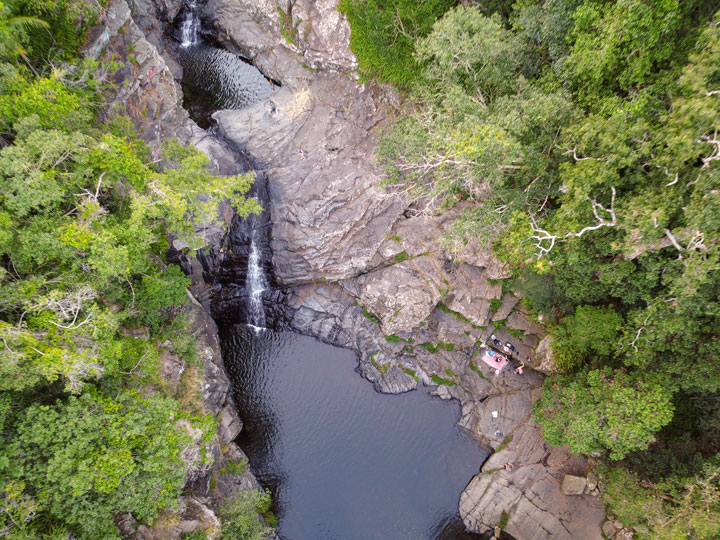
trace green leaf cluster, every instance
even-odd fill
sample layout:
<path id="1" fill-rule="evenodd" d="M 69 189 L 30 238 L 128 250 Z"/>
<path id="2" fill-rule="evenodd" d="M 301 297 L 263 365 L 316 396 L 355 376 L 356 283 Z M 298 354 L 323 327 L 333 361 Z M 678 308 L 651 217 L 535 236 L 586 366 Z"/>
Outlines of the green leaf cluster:
<path id="1" fill-rule="evenodd" d="M 156 395 L 144 396 L 135 391 L 125 391 L 113 399 L 91 391 L 48 405 L 35 404 L 27 407 L 17 419 L 16 434 L 7 451 L 12 463 L 9 474 L 31 487 L 39 508 L 72 530 L 78 530 L 81 538 L 111 538 L 117 536 L 111 509 L 127 511 L 143 522 L 150 522 L 157 516 L 159 508 L 174 507 L 178 493 L 185 481 L 185 472 L 180 456 L 183 448 L 192 441 L 185 429 L 175 425 L 174 419 L 179 415 L 177 402 Z"/>
<path id="2" fill-rule="evenodd" d="M 546 379 L 542 397 L 534 404 L 536 418 L 543 429 L 543 436 L 552 444 L 568 444 L 574 454 L 602 452 L 609 447 L 611 459 L 621 459 L 634 450 L 647 448 L 657 431 L 672 420 L 672 392 L 666 381 L 626 373 L 605 368 L 599 370 L 588 370 L 574 375 Z"/>
<path id="3" fill-rule="evenodd" d="M 222 540 L 263 540 L 272 529 L 261 522 L 258 517 L 258 513 L 264 514 L 269 511 L 271 503 L 270 495 L 264 492 L 251 490 L 240 492 L 237 498 L 221 507 L 220 515 L 223 520 Z"/>
<path id="4" fill-rule="evenodd" d="M 426 0 L 422 2 L 416 2 L 412 0 L 341 0 L 338 9 L 347 16 L 352 28 L 350 46 L 358 59 L 360 72 L 364 78 L 376 78 L 381 81 L 391 83 L 403 88 L 408 87 L 423 77 L 420 66 L 414 55 L 414 41 L 430 32 L 433 23 L 449 9 L 457 4 L 457 0 Z"/>
<path id="5" fill-rule="evenodd" d="M 164 258 L 171 239 L 189 255 L 206 244 L 201 233 L 215 218 L 220 200 L 229 200 L 241 216 L 261 210 L 256 200 L 244 198 L 253 176 L 219 177 L 209 173 L 207 156 L 173 141 L 165 141 L 158 164 L 125 119 L 98 120 L 101 83 L 91 77 L 97 63 L 75 60 L 54 68 L 39 64 L 45 46 L 41 39 L 26 50 L 21 47 L 30 30 L 41 29 L 52 37 L 52 47 L 67 47 L 53 58 L 65 58 L 84 37 L 83 28 L 92 23 L 100 4 L 75 0 L 50 0 L 41 2 L 17 2 L 0 7 L 0 349 L 0 519 L 0 536 L 7 538 L 76 538 L 86 540 L 118 538 L 114 517 L 126 511 L 148 525 L 164 510 L 173 508 L 187 479 L 204 471 L 216 426 L 195 397 L 200 381 L 194 361 L 196 345 L 181 310 L 187 298 L 188 279 Z M 189 362 L 179 389 L 160 379 L 160 356 L 172 352 Z"/>

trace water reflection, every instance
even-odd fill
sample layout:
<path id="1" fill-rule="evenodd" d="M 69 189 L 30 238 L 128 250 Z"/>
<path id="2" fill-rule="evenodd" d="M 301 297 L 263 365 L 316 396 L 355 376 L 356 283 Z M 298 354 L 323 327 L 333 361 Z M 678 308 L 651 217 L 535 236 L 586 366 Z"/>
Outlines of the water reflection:
<path id="1" fill-rule="evenodd" d="M 459 415 L 459 405 L 435 399 L 422 390 L 396 396 L 378 394 L 354 372 L 355 356 L 351 351 L 332 347 L 305 336 L 267 331 L 257 335 L 245 326 L 223 330 L 224 357 L 235 386 L 235 397 L 246 427 L 240 440 L 259 479 L 274 492 L 280 521 L 279 532 L 285 540 L 455 540 L 466 537 L 456 511 L 460 493 L 478 469 L 486 454 L 475 442 L 462 435 L 455 424 Z"/>
<path id="2" fill-rule="evenodd" d="M 200 42 L 194 45 L 180 49 L 179 57 L 184 70 L 183 75 L 188 84 L 204 94 L 219 109 L 237 109 L 250 105 L 268 97 L 272 94 L 272 88 L 270 82 L 262 75 L 258 69 L 230 52 Z"/>

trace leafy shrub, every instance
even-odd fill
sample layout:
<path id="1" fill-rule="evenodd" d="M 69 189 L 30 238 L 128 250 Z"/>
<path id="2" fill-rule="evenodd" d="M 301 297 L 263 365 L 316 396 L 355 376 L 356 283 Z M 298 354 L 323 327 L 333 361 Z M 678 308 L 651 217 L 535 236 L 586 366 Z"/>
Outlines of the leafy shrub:
<path id="1" fill-rule="evenodd" d="M 623 317 L 610 308 L 590 306 L 577 306 L 575 314 L 564 318 L 559 325 L 553 331 L 554 362 L 561 371 L 569 371 L 580 365 L 587 360 L 591 360 L 596 363 L 601 360 L 607 359 L 616 347 L 623 322 Z"/>
<path id="2" fill-rule="evenodd" d="M 456 382 L 453 380 L 444 378 L 436 374 L 432 374 L 431 377 L 432 382 L 437 385 L 455 386 Z"/>
<path id="3" fill-rule="evenodd" d="M 125 391 L 114 399 L 89 391 L 78 397 L 73 397 L 50 406 L 36 404 L 27 409 L 17 430 L 14 459 L 18 463 L 26 482 L 34 487 L 45 511 L 59 521 L 78 529 L 77 537 L 90 540 L 114 535 L 116 531 L 113 516 L 120 512 L 130 512 L 142 522 L 151 522 L 158 514 L 158 510 L 175 506 L 178 492 L 185 482 L 185 465 L 179 455 L 190 439 L 184 428 L 175 426 L 173 418 L 178 414 L 177 402 L 154 395 L 144 397 L 134 391 Z"/>
<path id="4" fill-rule="evenodd" d="M 545 381 L 541 398 L 534 403 L 533 409 L 537 423 L 542 426 L 543 437 L 553 445 L 567 444 L 574 454 L 600 452 L 607 452 L 612 460 L 623 459 L 631 451 L 646 449 L 655 437 L 654 433 L 670 422 L 673 416 L 672 391 L 665 379 L 647 375 L 629 375 L 622 371 L 613 372 L 609 367 L 601 370 L 584 371 L 571 375 L 550 377 Z"/>
<path id="5" fill-rule="evenodd" d="M 395 256 L 396 262 L 400 263 L 408 259 L 409 257 L 406 251 L 398 252 Z"/>
<path id="6" fill-rule="evenodd" d="M 153 275 L 146 275 L 142 277 L 142 283 L 136 295 L 136 302 L 142 311 L 141 320 L 157 329 L 172 313 L 173 309 L 185 303 L 188 299 L 186 289 L 192 283 L 177 265 L 169 265 L 164 273 Z"/>
<path id="7" fill-rule="evenodd" d="M 219 513 L 222 520 L 222 540 L 263 540 L 265 536 L 271 529 L 260 521 L 258 514 L 268 512 L 271 504 L 270 494 L 255 490 L 247 490 L 239 493 L 236 499 L 223 505 Z"/>

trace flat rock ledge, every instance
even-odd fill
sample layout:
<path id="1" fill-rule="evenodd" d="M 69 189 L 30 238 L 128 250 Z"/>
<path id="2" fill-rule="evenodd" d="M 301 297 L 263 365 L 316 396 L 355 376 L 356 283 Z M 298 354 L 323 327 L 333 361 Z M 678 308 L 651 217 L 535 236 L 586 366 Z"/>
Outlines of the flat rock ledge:
<path id="1" fill-rule="evenodd" d="M 587 488 L 593 481 L 586 458 L 572 456 L 566 447 L 551 447 L 544 439 L 532 416 L 532 403 L 539 397 L 544 375 L 529 368 L 521 377 L 510 370 L 496 374 L 495 370 L 473 357 L 475 335 L 469 338 L 466 334 L 472 326 L 441 310 L 434 309 L 423 328 L 393 336 L 389 341 L 382 328 L 344 287 L 333 284 L 319 284 L 295 288 L 289 300 L 295 311 L 292 327 L 301 333 L 315 336 L 326 342 L 359 350 L 359 371 L 382 392 L 400 393 L 414 388 L 419 384 L 434 385 L 433 374 L 443 380 L 433 393 L 444 399 L 457 399 L 462 405 L 461 427 L 495 451 L 472 480 L 461 496 L 459 510 L 466 527 L 470 532 L 483 533 L 504 522 L 504 530 L 517 539 L 602 540 L 601 527 L 606 518 L 604 507 L 594 482 L 592 492 Z M 450 346 L 432 351 L 417 344 L 435 344 L 444 339 Z M 486 330 L 477 332 L 480 340 Z"/>
<path id="2" fill-rule="evenodd" d="M 287 83 L 266 101 L 240 111 L 220 111 L 214 115 L 222 134 L 251 153 L 269 177 L 273 233 L 272 233 L 273 264 L 279 282 L 289 288 L 288 302 L 293 312 L 289 325 L 298 332 L 359 352 L 359 372 L 381 392 L 402 393 L 420 384 L 436 385 L 435 395 L 444 399 L 457 399 L 463 405 L 459 424 L 482 443 L 501 450 L 490 459 L 503 460 L 511 450 L 518 467 L 496 471 L 487 466 L 470 484 L 461 499 L 460 513 L 469 530 L 482 533 L 500 524 L 504 511 L 509 516 L 505 530 L 518 539 L 599 540 L 605 515 L 601 499 L 591 495 L 565 495 L 560 488 L 565 474 L 584 475 L 588 463 L 583 458 L 572 458 L 566 450 L 551 450 L 532 421 L 531 404 L 539 395 L 543 374 L 528 368 L 522 377 L 507 369 L 499 374 L 474 356 L 491 334 L 515 347 L 515 359 L 528 358 L 529 368 L 536 364 L 533 351 L 545 337 L 543 327 L 526 314 L 520 298 L 502 290 L 502 279 L 509 277 L 508 268 L 496 259 L 488 242 L 471 241 L 459 255 L 446 253 L 442 231 L 464 208 L 462 203 L 441 217 L 409 206 L 409 202 L 379 186 L 383 172 L 373 162 L 376 125 L 382 124 L 391 110 L 392 97 L 372 86 L 360 85 L 342 72 L 306 73 L 306 79 L 297 76 L 296 67 L 288 71 Z M 292 61 L 284 47 L 253 48 L 248 28 L 236 21 L 263 17 L 244 6 L 243 0 L 216 0 L 223 4 L 223 16 L 215 17 L 214 23 L 227 42 L 239 50 L 250 51 L 265 72 L 269 58 L 283 58 L 283 66 Z M 564 451 L 561 465 L 548 466 L 546 455 Z"/>
<path id="3" fill-rule="evenodd" d="M 584 480 L 587 465 L 585 459 L 572 456 L 565 447 L 550 447 L 541 436 L 540 429 L 530 419 L 511 434 L 506 443 L 489 458 L 478 475 L 474 477 L 460 498 L 460 514 L 468 530 L 480 532 L 506 521 L 505 530 L 516 538 L 526 540 L 566 539 L 585 540 L 602 540 L 601 525 L 605 519 L 605 512 L 601 497 L 584 493 L 582 488 L 579 493 L 567 494 L 563 491 L 563 479 L 572 476 Z"/>

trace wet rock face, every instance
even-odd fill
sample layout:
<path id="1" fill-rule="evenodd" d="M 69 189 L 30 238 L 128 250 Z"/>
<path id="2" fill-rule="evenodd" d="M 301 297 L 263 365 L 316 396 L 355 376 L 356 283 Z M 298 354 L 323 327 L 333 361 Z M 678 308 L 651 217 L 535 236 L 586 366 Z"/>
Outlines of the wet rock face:
<path id="1" fill-rule="evenodd" d="M 116 0 L 108 6 L 103 25 L 91 33 L 91 39 L 84 49 L 87 55 L 108 60 L 114 57 L 126 59 L 112 75 L 112 80 L 118 91 L 107 100 L 106 110 L 110 116 L 118 109 L 134 120 L 140 132 L 156 154 L 163 139 L 175 136 L 187 143 L 192 137 L 193 127 L 188 121 L 188 114 L 182 107 L 182 94 L 158 49 L 148 41 L 131 16 L 131 10 L 123 0 Z M 131 55 L 134 61 L 128 60 Z"/>
<path id="2" fill-rule="evenodd" d="M 271 0 L 262 0 L 258 2 L 247 0 L 208 0 L 203 10 L 203 18 L 214 37 L 222 47 L 249 60 L 269 79 L 280 82 L 284 86 L 300 88 L 311 79 L 310 73 L 302 65 L 297 54 L 282 43 L 287 44 L 279 33 L 279 13 Z"/>
<path id="3" fill-rule="evenodd" d="M 239 159 L 235 150 L 197 126 L 183 107 L 183 93 L 175 78 L 180 76 L 181 69 L 169 55 L 160 53 L 168 43 L 162 32 L 164 20 L 158 13 L 172 14 L 173 2 L 162 0 L 134 0 L 129 5 L 123 0 L 114 0 L 108 5 L 101 25 L 92 30 L 84 50 L 84 55 L 105 60 L 126 59 L 111 77 L 116 89 L 108 92 L 103 113 L 110 116 L 119 111 L 132 120 L 140 136 L 148 143 L 154 158 L 159 157 L 161 144 L 164 139 L 175 137 L 184 143 L 192 143 L 208 155 L 213 172 L 226 175 L 237 174 L 248 170 L 248 163 Z M 223 234 L 222 219 L 218 223 L 205 224 L 205 233 L 210 242 L 219 244 Z M 143 21 L 142 29 L 136 21 Z"/>
<path id="4" fill-rule="evenodd" d="M 165 0 L 131 0 L 138 26 L 122 0 L 115 0 L 108 9 L 108 26 L 89 44 L 89 50 L 126 56 L 132 47 L 139 62 L 118 72 L 119 90 L 114 102 L 124 106 L 154 151 L 167 135 L 194 142 L 210 156 L 215 170 L 232 175 L 244 169 L 235 161 L 234 144 L 246 148 L 268 176 L 271 201 L 274 292 L 264 298 L 268 313 L 299 332 L 359 351 L 359 370 L 379 391 L 395 393 L 443 379 L 435 394 L 445 399 L 458 399 L 462 405 L 461 427 L 498 450 L 462 495 L 460 510 L 468 529 L 482 533 L 498 523 L 504 511 L 509 517 L 507 530 L 517 538 L 598 539 L 604 515 L 599 497 L 585 494 L 568 496 L 561 491 L 564 474 L 585 475 L 587 462 L 546 444 L 531 417 L 531 403 L 537 398 L 543 376 L 529 368 L 522 377 L 508 369 L 498 374 L 475 356 L 476 345 L 494 333 L 502 343 L 512 342 L 518 359 L 530 356 L 529 367 L 539 364 L 531 355 L 545 333 L 523 310 L 522 303 L 493 280 L 509 277 L 508 269 L 493 254 L 488 242 L 473 239 L 454 258 L 443 249 L 442 232 L 463 205 L 440 217 L 416 208 L 410 213 L 407 202 L 378 187 L 383 172 L 373 164 L 374 128 L 385 119 L 392 97 L 375 88 L 359 85 L 342 73 L 315 73 L 304 68 L 292 47 L 302 49 L 309 64 L 350 70 L 353 64 L 342 29 L 342 17 L 306 17 L 302 15 L 334 11 L 335 0 L 296 1 L 293 14 L 314 24 L 294 45 L 283 44 L 278 11 L 270 0 L 209 0 L 204 14 L 222 43 L 254 60 L 264 74 L 283 83 L 269 98 L 241 111 L 223 111 L 216 114 L 221 132 L 234 142 L 228 145 L 198 128 L 182 108 L 182 95 L 173 78 L 180 68 L 156 52 L 164 39 L 153 17 L 171 17 L 178 4 Z M 200 259 L 189 262 L 199 299 L 221 320 L 229 321 L 245 305 L 244 288 L 248 254 L 240 246 L 248 244 L 241 227 L 226 236 L 221 225 L 235 222 L 229 209 L 222 206 L 218 221 L 204 228 L 213 246 Z M 241 425 L 229 412 L 228 389 L 212 321 L 202 320 L 196 327 L 204 330 L 204 399 L 218 419 L 222 441 L 212 450 L 217 466 L 244 458 L 231 439 Z M 252 484 L 250 476 L 217 474 L 215 498 L 221 500 Z M 211 483 L 206 477 L 193 484 L 194 491 L 208 495 Z M 168 377 L 172 377 L 172 358 L 168 358 Z"/>
<path id="5" fill-rule="evenodd" d="M 173 77 L 172 60 L 159 52 L 158 46 L 163 47 L 162 20 L 171 20 L 178 3 L 167 0 L 131 0 L 131 7 L 123 0 L 114 0 L 107 6 L 102 24 L 93 30 L 84 52 L 89 56 L 105 59 L 134 57 L 135 62 L 127 62 L 113 74 L 116 90 L 107 96 L 109 115 L 116 108 L 124 112 L 134 123 L 139 133 L 157 157 L 161 141 L 175 136 L 183 142 L 192 142 L 209 156 L 212 170 L 220 174 L 236 174 L 247 170 L 247 163 L 239 159 L 233 147 L 200 129 L 190 118 L 182 106 L 182 94 Z M 116 516 L 117 529 L 126 537 L 136 539 L 178 538 L 184 533 L 199 531 L 217 534 L 220 524 L 214 512 L 225 500 L 235 496 L 239 489 L 259 488 L 259 484 L 248 468 L 241 473 L 229 473 L 226 465 L 247 459 L 233 441 L 243 427 L 230 396 L 230 383 L 225 372 L 215 323 L 206 310 L 193 299 L 184 309 L 194 320 L 193 333 L 198 342 L 202 369 L 202 397 L 207 413 L 214 416 L 218 425 L 217 435 L 210 448 L 208 460 L 186 486 L 175 517 L 180 521 L 171 526 L 149 527 L 139 523 L 127 513 Z M 217 221 L 200 226 L 200 231 L 212 245 L 220 246 L 225 235 L 224 225 L 232 223 L 233 214 L 227 205 L 221 205 Z M 161 375 L 169 384 L 178 385 L 187 366 L 180 358 L 166 350 L 161 356 Z M 202 262 L 193 258 L 188 266 L 197 277 L 203 274 Z"/>
<path id="6" fill-rule="evenodd" d="M 382 100 L 369 88 L 357 85 L 345 75 L 324 73 L 315 76 L 307 87 L 294 91 L 288 87 L 281 88 L 268 101 L 240 111 L 220 111 L 214 115 L 224 136 L 245 148 L 260 161 L 259 165 L 266 170 L 269 180 L 273 229 L 271 245 L 276 278 L 286 287 L 325 279 L 332 280 L 352 277 L 373 267 L 373 259 L 392 225 L 405 208 L 403 202 L 376 189 L 381 173 L 369 163 L 374 143 L 369 132 L 384 116 Z"/>

